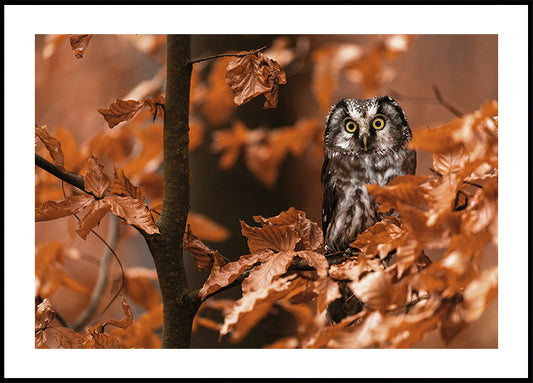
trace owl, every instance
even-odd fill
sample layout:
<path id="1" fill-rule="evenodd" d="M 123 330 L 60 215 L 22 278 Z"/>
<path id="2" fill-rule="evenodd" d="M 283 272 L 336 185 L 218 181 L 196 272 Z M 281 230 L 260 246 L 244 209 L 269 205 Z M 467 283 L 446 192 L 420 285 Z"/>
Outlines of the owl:
<path id="1" fill-rule="evenodd" d="M 342 99 L 332 107 L 327 119 L 324 134 L 324 161 L 321 174 L 323 192 L 322 223 L 326 253 L 341 252 L 346 251 L 358 235 L 382 219 L 385 214 L 378 212 L 378 205 L 366 189 L 365 184 L 386 185 L 397 176 L 414 174 L 416 167 L 416 152 L 406 147 L 412 136 L 406 116 L 400 105 L 389 96 L 377 96 L 369 99 Z"/>

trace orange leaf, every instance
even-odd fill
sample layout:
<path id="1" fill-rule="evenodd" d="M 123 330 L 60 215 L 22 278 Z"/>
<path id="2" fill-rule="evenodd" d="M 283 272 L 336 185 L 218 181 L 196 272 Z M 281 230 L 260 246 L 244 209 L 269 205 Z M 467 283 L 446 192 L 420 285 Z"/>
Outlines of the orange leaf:
<path id="1" fill-rule="evenodd" d="M 387 216 L 381 221 L 377 223 L 359 235 L 356 240 L 350 244 L 350 247 L 358 249 L 367 257 L 371 258 L 375 255 L 379 254 L 380 258 L 384 258 L 401 243 L 405 232 L 400 226 L 400 222 L 398 218 L 391 216 Z"/>
<path id="2" fill-rule="evenodd" d="M 241 220 L 241 224 L 242 234 L 248 238 L 248 246 L 251 252 L 254 253 L 270 250 L 278 252 L 283 251 L 292 251 L 297 243 L 300 239 L 293 225 L 288 225 L 280 226 L 268 225 L 261 228 L 248 226 L 245 222 Z"/>
<path id="3" fill-rule="evenodd" d="M 103 165 L 99 164 L 97 158 L 91 155 L 89 159 L 86 173 L 84 179 L 84 186 L 86 191 L 92 194 L 98 198 L 103 196 L 103 195 L 111 185 L 111 182 L 108 176 L 104 173 L 103 169 Z"/>
<path id="4" fill-rule="evenodd" d="M 108 213 L 111 207 L 105 198 L 104 200 L 96 200 L 91 204 L 90 209 L 86 215 L 81 219 L 79 223 L 79 227 L 76 231 L 81 238 L 86 239 L 88 234 L 95 226 L 99 224 L 103 217 Z"/>
<path id="5" fill-rule="evenodd" d="M 319 277 L 324 277 L 327 275 L 329 267 L 329 263 L 324 255 L 313 251 L 297 251 L 296 255 L 306 260 L 307 264 L 312 267 L 316 269 Z"/>
<path id="6" fill-rule="evenodd" d="M 212 147 L 215 152 L 223 152 L 219 162 L 219 166 L 224 169 L 228 169 L 234 165 L 241 151 L 252 139 L 254 133 L 256 137 L 258 132 L 250 132 L 247 128 L 245 124 L 240 121 L 236 121 L 232 125 L 231 129 L 217 131 L 213 133 L 213 142 Z"/>
<path id="7" fill-rule="evenodd" d="M 132 312 L 130 307 L 126 301 L 124 297 L 121 297 L 121 305 L 125 316 L 124 318 L 120 320 L 112 319 L 107 320 L 102 326 L 110 325 L 124 329 L 131 325 L 133 320 Z"/>
<path id="8" fill-rule="evenodd" d="M 289 267 L 296 253 L 292 251 L 282 251 L 277 253 L 268 255 L 267 257 L 262 257 L 261 264 L 252 269 L 249 275 L 242 284 L 242 289 L 244 293 L 256 290 L 259 290 L 268 286 L 278 277 L 285 273 Z"/>
<path id="9" fill-rule="evenodd" d="M 70 44 L 73 51 L 77 59 L 78 58 L 82 58 L 88 45 L 90 40 L 93 36 L 92 34 L 87 34 L 89 35 L 70 35 Z"/>
<path id="10" fill-rule="evenodd" d="M 226 334 L 248 314 L 252 312 L 258 306 L 262 303 L 273 302 L 284 297 L 291 291 L 298 286 L 299 280 L 297 278 L 295 282 L 295 274 L 276 279 L 273 283 L 267 285 L 258 290 L 251 291 L 246 294 L 234 304 L 233 308 L 225 318 L 224 323 L 220 331 L 220 335 L 222 336 Z"/>
<path id="11" fill-rule="evenodd" d="M 130 120 L 144 105 L 143 101 L 130 100 L 126 100 L 116 99 L 109 107 L 109 109 L 105 109 L 99 108 L 98 112 L 102 114 L 104 118 L 107 122 L 110 128 L 112 128 L 121 122 Z"/>
<path id="12" fill-rule="evenodd" d="M 186 231 L 183 245 L 183 249 L 188 249 L 195 260 L 195 264 L 198 270 L 212 270 L 214 260 L 218 252 L 213 250 L 208 247 L 193 234 L 189 226 L 187 231 Z M 219 263 L 219 266 L 226 264 L 222 259 L 222 263 Z M 221 259 L 222 258 L 219 253 L 218 255 Z"/>
<path id="13" fill-rule="evenodd" d="M 125 175 L 123 170 L 116 167 L 114 169 L 114 178 L 112 186 L 111 193 L 123 196 L 129 196 L 144 202 L 145 197 L 144 193 L 141 187 L 133 185 L 129 179 Z"/>
<path id="14" fill-rule="evenodd" d="M 278 99 L 279 85 L 286 83 L 286 75 L 277 62 L 268 58 L 259 52 L 250 51 L 250 53 L 242 57 L 235 58 L 229 63 L 225 77 L 226 81 L 233 91 L 235 105 L 242 105 L 258 95 L 264 94 L 266 99 L 264 108 L 277 108 Z"/>
<path id="15" fill-rule="evenodd" d="M 143 202 L 137 199 L 130 197 L 124 197 L 115 195 L 105 196 L 104 199 L 110 206 L 112 212 L 116 215 L 124 219 L 128 223 L 137 227 L 149 234 L 155 234 L 160 232 L 153 220 L 149 210 Z"/>
<path id="16" fill-rule="evenodd" d="M 65 327 L 50 327 L 49 330 L 52 335 L 56 340 L 64 349 L 68 349 L 81 348 L 82 344 L 82 337 L 75 331 Z"/>
<path id="17" fill-rule="evenodd" d="M 207 241 L 214 242 L 221 242 L 227 239 L 230 235 L 229 230 L 202 214 L 190 212 L 188 216 L 188 223 L 191 227 L 192 231 L 200 238 Z"/>
<path id="18" fill-rule="evenodd" d="M 61 171 L 65 172 L 64 163 L 64 157 L 60 142 L 55 138 L 49 135 L 47 131 L 46 126 L 36 126 L 35 131 L 36 135 L 43 143 L 51 156 L 54 163 Z"/>
<path id="19" fill-rule="evenodd" d="M 253 255 L 253 254 L 240 257 L 239 261 L 231 262 L 226 264 L 221 255 L 217 251 L 213 255 L 213 265 L 209 276 L 200 291 L 198 296 L 203 300 L 209 295 L 230 284 L 235 280 L 249 267 L 256 263 L 255 260 L 260 256 L 257 254 Z"/>
<path id="20" fill-rule="evenodd" d="M 359 281 L 350 283 L 350 288 L 359 299 L 367 304 L 370 308 L 382 311 L 389 309 L 394 309 L 404 304 L 407 299 L 407 284 L 393 285 L 392 282 L 392 276 L 384 271 L 376 271 L 368 274 Z"/>
<path id="21" fill-rule="evenodd" d="M 319 312 L 324 312 L 327 308 L 329 304 L 341 296 L 339 289 L 338 283 L 329 277 L 325 277 L 319 279 L 313 283 L 314 290 L 317 294 L 317 308 Z"/>
<path id="22" fill-rule="evenodd" d="M 35 330 L 43 330 L 47 328 L 55 318 L 56 314 L 54 308 L 53 308 L 49 299 L 45 298 L 37 307 L 35 318 Z"/>
<path id="23" fill-rule="evenodd" d="M 192 151 L 200 147 L 204 139 L 204 127 L 203 123 L 199 120 L 195 119 L 191 119 L 189 123 L 189 150 Z"/>
<path id="24" fill-rule="evenodd" d="M 165 97 L 163 96 L 158 96 L 154 98 L 146 98 L 143 102 L 143 106 L 148 106 L 149 110 L 154 117 L 153 116 L 154 121 L 156 116 L 157 116 L 163 119 L 164 119 L 164 111 Z"/>
<path id="25" fill-rule="evenodd" d="M 94 197 L 86 194 L 81 195 L 70 196 L 59 202 L 49 201 L 44 202 L 40 207 L 35 210 L 35 218 L 36 222 L 50 220 L 60 218 L 80 212 L 81 210 L 95 201 Z"/>
<path id="26" fill-rule="evenodd" d="M 259 216 L 254 216 L 253 219 L 257 222 L 263 224 L 269 224 L 281 226 L 288 225 L 294 225 L 300 237 L 308 249 L 315 250 L 322 244 L 322 230 L 316 223 L 306 218 L 305 212 L 298 210 L 291 206 L 287 211 L 283 211 L 277 216 L 266 218 Z"/>

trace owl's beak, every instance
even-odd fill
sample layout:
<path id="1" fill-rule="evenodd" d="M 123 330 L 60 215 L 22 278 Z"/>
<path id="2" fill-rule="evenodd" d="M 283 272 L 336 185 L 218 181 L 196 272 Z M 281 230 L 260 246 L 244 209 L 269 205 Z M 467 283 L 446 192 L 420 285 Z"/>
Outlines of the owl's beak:
<path id="1" fill-rule="evenodd" d="M 365 151 L 367 151 L 367 137 L 368 136 L 364 135 L 362 137 L 364 148 Z"/>

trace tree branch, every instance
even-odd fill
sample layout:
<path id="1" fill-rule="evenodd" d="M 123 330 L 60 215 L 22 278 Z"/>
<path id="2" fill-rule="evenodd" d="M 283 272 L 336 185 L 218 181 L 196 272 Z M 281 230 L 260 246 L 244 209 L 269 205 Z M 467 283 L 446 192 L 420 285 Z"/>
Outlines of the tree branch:
<path id="1" fill-rule="evenodd" d="M 267 46 L 264 46 L 260 48 L 252 51 L 241 54 L 220 54 L 209 56 L 203 58 L 197 59 L 190 61 L 190 64 L 198 63 L 204 61 L 217 58 L 224 57 L 243 57 L 245 56 L 254 54 L 258 52 L 267 48 Z"/>
<path id="2" fill-rule="evenodd" d="M 231 283 L 221 288 L 206 296 L 203 300 L 205 300 L 221 293 L 231 288 L 242 284 L 242 283 L 248 276 L 252 270 L 256 266 L 252 266 L 241 274 L 240 276 Z M 293 271 L 311 271 L 316 269 L 309 265 L 304 258 L 295 257 L 292 261 L 289 267 L 288 272 Z M 339 264 L 343 262 L 349 258 L 345 252 L 339 252 L 326 256 L 329 266 Z M 188 298 L 192 301 L 202 301 L 198 295 L 201 289 L 199 289 L 188 292 Z"/>
<path id="3" fill-rule="evenodd" d="M 91 194 L 87 192 L 84 188 L 84 178 L 80 175 L 70 172 L 63 172 L 54 164 L 45 159 L 36 153 L 35 154 L 35 164 L 42 169 L 57 177 L 62 180 L 86 193 Z"/>
<path id="4" fill-rule="evenodd" d="M 190 35 L 167 35 L 167 73 L 163 141 L 163 175 L 164 179 L 163 204 L 160 217 L 157 222 L 160 234 L 144 235 L 156 266 L 163 304 L 163 317 L 162 348 L 182 348 L 189 347 L 192 329 L 192 321 L 199 306 L 198 301 L 191 302 L 188 298 L 189 289 L 187 283 L 183 258 L 183 239 L 189 208 L 189 101 L 192 66 L 190 62 Z"/>

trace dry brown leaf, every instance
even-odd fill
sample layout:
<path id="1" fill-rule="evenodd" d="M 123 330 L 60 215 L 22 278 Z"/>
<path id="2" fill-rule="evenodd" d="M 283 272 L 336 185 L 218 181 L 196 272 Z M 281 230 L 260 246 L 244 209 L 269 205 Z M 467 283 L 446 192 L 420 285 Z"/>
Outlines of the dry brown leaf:
<path id="1" fill-rule="evenodd" d="M 278 277 L 285 273 L 289 267 L 296 253 L 292 251 L 281 251 L 261 258 L 261 264 L 253 268 L 250 272 L 249 276 L 242 282 L 242 289 L 243 293 L 247 293 L 251 291 L 258 290 L 265 288 L 271 284 Z"/>
<path id="2" fill-rule="evenodd" d="M 226 263 L 218 252 L 213 250 L 208 247 L 200 240 L 194 235 L 189 225 L 184 237 L 183 250 L 188 249 L 195 260 L 195 264 L 198 270 L 211 270 L 213 267 L 213 263 L 217 257 L 217 263 L 219 267 L 224 265 Z"/>
<path id="3" fill-rule="evenodd" d="M 59 140 L 49 135 L 46 126 L 36 126 L 35 131 L 36 136 L 38 137 L 45 146 L 51 156 L 54 163 L 61 171 L 65 172 L 64 163 L 64 155 Z"/>
<path id="4" fill-rule="evenodd" d="M 65 327 L 49 327 L 48 330 L 59 344 L 65 349 L 76 349 L 82 347 L 82 338 L 80 334 L 73 330 Z"/>
<path id="5" fill-rule="evenodd" d="M 124 219 L 126 222 L 139 228 L 148 234 L 155 234 L 159 233 L 159 229 L 155 224 L 149 210 L 143 202 L 137 199 L 130 197 L 125 197 L 113 195 L 104 197 L 105 202 L 109 204 L 112 212 L 116 215 Z"/>
<path id="6" fill-rule="evenodd" d="M 494 267 L 484 271 L 476 278 L 467 285 L 463 293 L 463 300 L 458 307 L 460 307 L 465 321 L 472 322 L 480 318 L 486 308 L 493 299 L 497 298 L 498 290 L 498 267 Z"/>
<path id="7" fill-rule="evenodd" d="M 89 42 L 93 36 L 92 34 L 88 34 L 86 35 L 70 35 L 70 44 L 73 51 L 77 59 L 82 58 L 88 46 Z"/>
<path id="8" fill-rule="evenodd" d="M 119 320 L 114 319 L 110 319 L 104 322 L 105 323 L 101 326 L 103 327 L 107 325 L 110 325 L 124 329 L 131 325 L 133 320 L 133 317 L 131 309 L 124 297 L 121 297 L 121 305 L 125 316 L 123 319 Z"/>
<path id="9" fill-rule="evenodd" d="M 277 62 L 264 56 L 261 52 L 252 51 L 242 57 L 237 57 L 230 61 L 227 68 L 227 72 L 225 77 L 226 81 L 233 91 L 235 104 L 240 105 L 245 104 L 253 98 L 262 94 L 266 97 L 264 108 L 276 108 L 278 101 L 279 86 L 287 82 L 285 73 L 281 68 Z"/>
<path id="10" fill-rule="evenodd" d="M 161 348 L 161 338 L 156 334 L 163 324 L 163 304 L 154 306 L 143 314 L 129 326 L 125 329 L 118 328 L 113 330 L 113 335 L 116 335 L 120 340 L 121 347 L 128 348 Z"/>
<path id="11" fill-rule="evenodd" d="M 94 200 L 90 206 L 89 210 L 85 216 L 79 220 L 79 226 L 76 232 L 79 236 L 85 240 L 87 236 L 96 225 L 98 225 L 105 215 L 110 211 L 111 207 L 109 203 L 107 203 L 107 198 L 103 200 Z"/>
<path id="12" fill-rule="evenodd" d="M 143 101 L 130 100 L 126 100 L 116 99 L 109 107 L 109 109 L 98 108 L 98 112 L 102 114 L 104 118 L 107 122 L 110 128 L 112 128 L 121 122 L 130 120 L 144 105 Z"/>
<path id="13" fill-rule="evenodd" d="M 393 285 L 392 280 L 392 276 L 388 273 L 384 271 L 376 271 L 366 275 L 357 282 L 351 282 L 349 285 L 350 288 L 359 299 L 364 302 L 372 309 L 383 311 L 388 310 L 393 310 L 405 304 L 408 297 L 406 284 L 399 284 Z"/>
<path id="14" fill-rule="evenodd" d="M 238 261 L 232 262 L 226 264 L 220 255 L 215 251 L 214 258 L 214 262 L 209 277 L 199 292 L 199 296 L 202 300 L 211 294 L 230 284 L 235 280 L 249 267 L 256 263 L 256 259 L 260 257 L 260 255 L 252 255 L 241 256 Z"/>
<path id="15" fill-rule="evenodd" d="M 129 179 L 125 175 L 123 170 L 116 167 L 114 167 L 114 177 L 112 186 L 111 193 L 122 196 L 127 196 L 143 201 L 145 200 L 145 196 L 143 191 L 141 187 L 133 185 Z"/>
<path id="16" fill-rule="evenodd" d="M 241 228 L 242 234 L 248 238 L 248 246 L 251 252 L 254 253 L 262 252 L 271 250 L 276 252 L 293 251 L 296 244 L 300 239 L 293 225 L 286 225 L 280 226 L 268 225 L 261 228 L 248 226 L 245 222 L 241 220 Z"/>
<path id="17" fill-rule="evenodd" d="M 56 315 L 54 308 L 53 308 L 49 299 L 45 298 L 37 307 L 35 318 L 35 331 L 43 330 L 49 327 L 52 321 L 55 319 Z"/>
<path id="18" fill-rule="evenodd" d="M 91 204 L 95 201 L 94 197 L 89 195 L 84 194 L 82 195 L 70 196 L 59 202 L 51 201 L 47 201 L 35 210 L 35 218 L 36 222 L 51 220 L 75 214 L 79 212 Z"/>
<path id="19" fill-rule="evenodd" d="M 399 219 L 393 216 L 387 216 L 381 221 L 369 228 L 358 236 L 356 241 L 352 242 L 349 246 L 360 250 L 365 256 L 370 258 L 379 254 L 380 258 L 384 258 L 399 245 L 403 242 L 404 231 L 401 227 L 401 223 Z"/>
<path id="20" fill-rule="evenodd" d="M 319 312 L 324 312 L 327 308 L 329 304 L 341 296 L 339 289 L 338 283 L 329 277 L 325 277 L 319 279 L 313 283 L 314 290 L 317 295 L 317 308 Z"/>
<path id="21" fill-rule="evenodd" d="M 276 279 L 273 283 L 269 284 L 258 290 L 251 291 L 245 295 L 235 303 L 231 311 L 225 318 L 223 325 L 220 331 L 220 336 L 223 336 L 229 332 L 234 326 L 240 322 L 243 317 L 254 310 L 259 305 L 263 303 L 273 302 L 282 298 L 288 294 L 291 290 L 297 286 L 297 283 L 293 283 L 296 277 L 295 275 L 289 275 L 289 276 Z"/>
<path id="22" fill-rule="evenodd" d="M 86 191 L 93 194 L 96 198 L 102 197 L 103 195 L 111 185 L 111 182 L 108 176 L 103 172 L 104 166 L 100 164 L 95 156 L 91 155 L 88 161 L 86 174 L 84 178 L 84 186 Z"/>
<path id="23" fill-rule="evenodd" d="M 260 216 L 254 216 L 253 220 L 264 225 L 267 224 L 281 226 L 294 225 L 296 230 L 302 241 L 306 245 L 306 249 L 315 250 L 322 244 L 322 237 L 323 237 L 321 228 L 314 222 L 306 218 L 305 212 L 298 210 L 291 206 L 287 211 L 282 212 L 278 215 L 273 217 L 267 218 Z"/>

